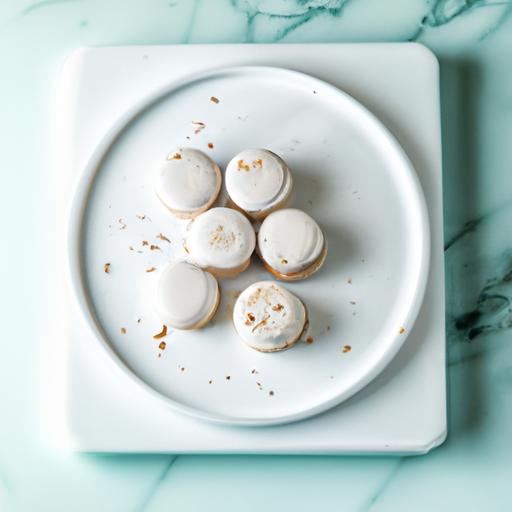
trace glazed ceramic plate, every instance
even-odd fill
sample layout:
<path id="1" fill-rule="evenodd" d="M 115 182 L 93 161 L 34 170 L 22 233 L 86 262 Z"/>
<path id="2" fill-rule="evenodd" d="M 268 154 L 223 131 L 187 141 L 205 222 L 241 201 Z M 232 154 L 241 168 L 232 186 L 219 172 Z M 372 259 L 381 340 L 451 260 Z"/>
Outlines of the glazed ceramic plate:
<path id="1" fill-rule="evenodd" d="M 139 383 L 152 395 L 175 409 L 205 419 L 238 425 L 264 425 L 284 423 L 312 416 L 346 400 L 377 376 L 395 355 L 410 333 L 423 298 L 429 262 L 429 229 L 423 195 L 414 169 L 395 139 L 379 121 L 360 104 L 340 90 L 313 77 L 285 69 L 256 67 L 239 67 L 212 71 L 170 85 L 130 111 L 104 138 L 85 169 L 73 203 L 70 226 L 70 274 L 79 304 L 99 348 L 98 357 L 107 355 L 115 367 Z M 204 150 L 223 168 L 234 154 L 247 147 L 265 147 L 281 155 L 291 167 L 296 184 L 292 205 L 310 213 L 324 229 L 329 243 L 329 253 L 324 267 L 310 279 L 286 285 L 306 303 L 310 317 L 309 338 L 286 352 L 263 354 L 250 349 L 237 338 L 230 316 L 237 294 L 254 281 L 272 278 L 255 259 L 250 269 L 234 279 L 221 281 L 222 301 L 214 321 L 201 331 L 183 332 L 170 329 L 165 339 L 153 339 L 163 326 L 153 309 L 153 291 L 161 270 L 169 262 L 188 258 L 182 243 L 187 222 L 175 219 L 159 202 L 152 188 L 151 173 L 173 148 L 190 146 Z M 110 273 L 104 273 L 104 264 L 110 263 Z"/>

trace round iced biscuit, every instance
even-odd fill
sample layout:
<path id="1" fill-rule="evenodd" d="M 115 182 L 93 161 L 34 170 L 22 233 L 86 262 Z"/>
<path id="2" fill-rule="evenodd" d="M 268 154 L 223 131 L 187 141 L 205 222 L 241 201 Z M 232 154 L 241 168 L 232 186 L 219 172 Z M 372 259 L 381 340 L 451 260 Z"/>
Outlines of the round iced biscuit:
<path id="1" fill-rule="evenodd" d="M 282 209 L 272 213 L 263 221 L 258 234 L 258 252 L 267 269 L 282 280 L 298 280 L 308 277 L 322 266 L 327 253 L 327 244 L 322 231 L 314 219 L 304 212 L 297 209 Z"/>
<path id="2" fill-rule="evenodd" d="M 217 281 L 211 274 L 187 262 L 178 262 L 167 266 L 164 270 L 157 285 L 155 305 L 157 311 L 163 322 L 177 329 L 187 330 L 200 328 L 207 324 L 214 315 L 218 306 L 220 294 Z"/>
<path id="3" fill-rule="evenodd" d="M 226 189 L 234 205 L 253 218 L 260 219 L 272 211 L 285 205 L 289 198 L 293 187 L 293 181 L 291 173 L 285 161 L 274 153 L 265 149 L 248 149 L 239 153 L 229 162 L 225 173 Z"/>
<path id="4" fill-rule="evenodd" d="M 256 238 L 253 226 L 243 214 L 233 209 L 222 207 L 217 207 L 209 210 L 196 217 L 189 225 L 186 240 L 186 246 L 192 260 L 200 267 L 206 269 L 220 277 L 231 277 L 246 269 L 250 262 L 251 256 L 255 248 Z"/>
<path id="5" fill-rule="evenodd" d="M 264 352 L 271 352 L 280 351 L 291 347 L 299 340 L 307 324 L 307 312 L 305 307 L 299 299 L 281 285 L 272 281 L 262 281 L 253 284 L 243 291 L 235 303 L 233 314 L 233 319 L 236 331 L 242 340 L 253 349 Z"/>
<path id="6" fill-rule="evenodd" d="M 177 216 L 181 218 L 192 218 L 209 208 L 216 199 L 221 188 L 222 179 L 220 170 L 216 163 L 200 150 L 191 148 L 185 148 L 170 152 L 167 158 L 158 168 L 154 179 L 154 185 L 157 196 L 166 207 Z"/>

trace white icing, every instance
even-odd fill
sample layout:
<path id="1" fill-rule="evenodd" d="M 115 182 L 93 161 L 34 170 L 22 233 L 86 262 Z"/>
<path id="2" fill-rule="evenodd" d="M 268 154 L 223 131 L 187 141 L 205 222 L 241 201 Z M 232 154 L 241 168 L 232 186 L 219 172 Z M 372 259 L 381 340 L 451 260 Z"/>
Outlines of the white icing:
<path id="1" fill-rule="evenodd" d="M 156 293 L 156 310 L 164 322 L 178 329 L 189 329 L 207 318 L 212 312 L 217 302 L 219 290 L 216 279 L 209 273 L 187 262 L 180 262 L 166 266 L 158 282 Z"/>
<path id="2" fill-rule="evenodd" d="M 236 155 L 229 163 L 226 169 L 225 178 L 228 193 L 235 204 L 249 213 L 268 209 L 287 198 L 290 194 L 293 182 L 291 174 L 285 162 L 277 155 L 270 151 L 263 149 L 247 149 Z"/>
<path id="3" fill-rule="evenodd" d="M 204 212 L 192 221 L 189 226 L 186 244 L 192 259 L 196 264 L 203 268 L 210 267 L 221 269 L 233 269 L 245 263 L 251 255 L 255 247 L 255 234 L 252 225 L 244 215 L 233 209 L 222 207 L 217 207 Z"/>
<path id="4" fill-rule="evenodd" d="M 235 303 L 233 314 L 234 325 L 239 335 L 245 343 L 254 348 L 265 351 L 285 348 L 288 344 L 296 340 L 304 328 L 306 317 L 305 307 L 299 299 L 282 286 L 272 281 L 261 281 L 253 284 L 243 291 Z"/>
<path id="5" fill-rule="evenodd" d="M 219 193 L 221 182 L 220 171 L 215 163 L 205 154 L 200 150 L 188 148 L 171 151 L 167 158 L 157 170 L 154 183 L 156 192 L 163 204 L 172 210 L 186 213 L 190 213 L 206 206 L 214 200 Z"/>
<path id="6" fill-rule="evenodd" d="M 258 234 L 258 246 L 261 256 L 267 264 L 282 274 L 287 274 L 300 271 L 312 265 L 321 255 L 325 243 L 323 234 L 317 223 L 306 213 L 297 209 L 284 209 L 273 212 L 263 221 Z"/>

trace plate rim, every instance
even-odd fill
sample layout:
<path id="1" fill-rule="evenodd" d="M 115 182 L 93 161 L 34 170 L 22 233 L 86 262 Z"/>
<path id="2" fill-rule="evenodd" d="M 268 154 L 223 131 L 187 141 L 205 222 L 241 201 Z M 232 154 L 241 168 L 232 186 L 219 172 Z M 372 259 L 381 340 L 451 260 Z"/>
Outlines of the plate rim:
<path id="1" fill-rule="evenodd" d="M 68 249 L 67 276 L 74 300 L 90 334 L 96 341 L 95 345 L 114 368 L 151 397 L 174 410 L 196 418 L 224 425 L 254 427 L 286 424 L 313 417 L 334 407 L 349 399 L 376 378 L 393 359 L 405 342 L 415 322 L 422 305 L 429 273 L 431 236 L 425 196 L 415 168 L 397 139 L 378 117 L 360 102 L 340 88 L 324 80 L 310 74 L 278 66 L 243 65 L 239 66 L 223 66 L 188 74 L 178 79 L 172 80 L 137 102 L 121 116 L 102 137 L 85 164 L 75 185 L 68 211 L 68 222 L 66 240 Z M 247 74 L 251 73 L 279 75 L 308 81 L 319 88 L 325 88 L 342 97 L 358 109 L 363 117 L 386 138 L 388 145 L 409 170 L 407 174 L 414 191 L 421 232 L 420 239 L 422 243 L 417 273 L 417 280 L 413 299 L 407 306 L 407 312 L 404 316 L 404 324 L 411 326 L 406 332 L 394 338 L 393 342 L 364 374 L 348 389 L 311 407 L 289 414 L 274 417 L 256 418 L 245 418 L 216 413 L 189 406 L 159 392 L 129 367 L 111 345 L 94 312 L 86 286 L 82 252 L 83 219 L 87 206 L 90 191 L 102 162 L 115 142 L 127 127 L 142 113 L 167 96 L 190 84 L 228 74 Z"/>

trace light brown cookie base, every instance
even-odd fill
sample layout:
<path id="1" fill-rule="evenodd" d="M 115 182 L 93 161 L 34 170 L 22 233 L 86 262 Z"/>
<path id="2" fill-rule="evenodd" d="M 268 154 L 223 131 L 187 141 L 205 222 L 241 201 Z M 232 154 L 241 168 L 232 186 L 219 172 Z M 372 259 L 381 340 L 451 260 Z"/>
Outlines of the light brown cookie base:
<path id="1" fill-rule="evenodd" d="M 328 250 L 327 247 L 327 242 L 325 242 L 322 252 L 318 258 L 313 264 L 306 268 L 300 271 L 294 272 L 287 274 L 283 274 L 279 272 L 268 264 L 264 259 L 261 254 L 257 248 L 257 253 L 263 263 L 264 267 L 273 275 L 280 280 L 285 281 L 296 281 L 305 279 L 309 277 L 319 270 L 322 266 L 326 259 Z"/>
<path id="2" fill-rule="evenodd" d="M 286 207 L 289 203 L 291 196 L 291 192 L 289 194 L 278 203 L 277 203 L 270 208 L 256 211 L 248 211 L 243 209 L 235 203 L 233 201 L 230 197 L 228 200 L 228 207 L 236 210 L 243 214 L 252 221 L 261 221 L 273 212 Z"/>
<path id="3" fill-rule="evenodd" d="M 182 211 L 171 208 L 163 202 L 157 194 L 157 195 L 166 208 L 175 216 L 181 219 L 192 219 L 196 217 L 202 213 L 206 211 L 214 204 L 218 197 L 221 189 L 222 183 L 222 175 L 219 167 L 216 164 L 214 168 L 217 180 L 216 188 L 209 201 L 204 205 L 198 209 L 190 212 Z"/>
<path id="4" fill-rule="evenodd" d="M 264 349 L 253 346 L 254 345 L 247 344 L 249 347 L 260 352 L 265 353 L 271 353 L 283 351 L 291 348 L 296 345 L 299 340 L 300 340 L 307 330 L 309 326 L 309 314 L 305 304 L 301 301 L 305 311 L 305 319 L 304 324 L 302 329 L 299 333 L 297 337 L 290 341 L 289 341 L 282 347 L 268 349 Z"/>
<path id="5" fill-rule="evenodd" d="M 233 268 L 226 269 L 213 267 L 208 267 L 203 269 L 209 272 L 217 278 L 231 278 L 235 277 L 240 273 L 246 270 L 249 266 L 251 262 L 251 257 L 249 257 L 243 264 L 237 267 Z"/>

